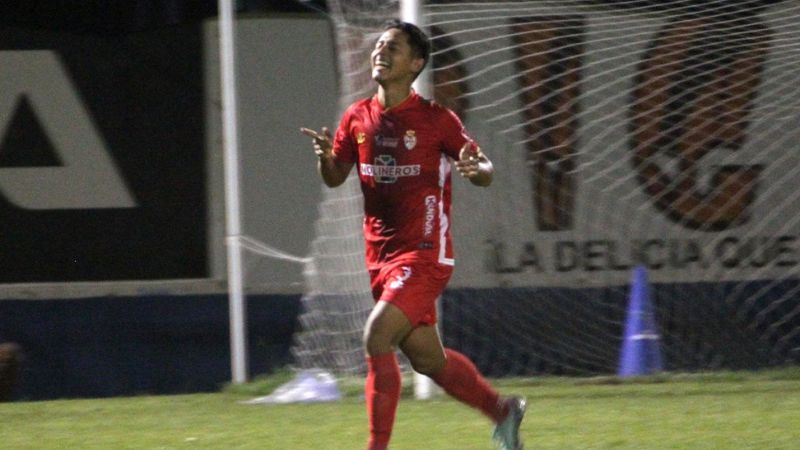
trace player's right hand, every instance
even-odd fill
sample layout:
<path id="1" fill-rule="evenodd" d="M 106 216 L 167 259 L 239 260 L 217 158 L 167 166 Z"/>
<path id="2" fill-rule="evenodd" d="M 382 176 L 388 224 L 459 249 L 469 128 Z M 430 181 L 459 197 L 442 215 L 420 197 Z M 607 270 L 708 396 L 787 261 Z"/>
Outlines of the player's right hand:
<path id="1" fill-rule="evenodd" d="M 307 128 L 301 127 L 300 131 L 304 134 L 312 138 L 312 142 L 315 153 L 320 159 L 325 158 L 329 158 L 332 152 L 332 137 L 328 127 L 321 127 L 321 133 Z"/>
<path id="2" fill-rule="evenodd" d="M 456 169 L 462 177 L 470 179 L 479 173 L 482 154 L 478 146 L 471 142 L 466 142 L 460 150 L 459 155 L 459 159 L 456 163 Z"/>

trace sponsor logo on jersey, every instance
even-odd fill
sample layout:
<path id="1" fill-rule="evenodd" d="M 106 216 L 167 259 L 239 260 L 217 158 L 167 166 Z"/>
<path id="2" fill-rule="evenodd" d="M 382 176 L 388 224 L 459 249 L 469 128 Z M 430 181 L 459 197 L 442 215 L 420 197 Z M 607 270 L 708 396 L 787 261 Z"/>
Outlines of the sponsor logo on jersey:
<path id="1" fill-rule="evenodd" d="M 387 137 L 382 135 L 377 135 L 374 137 L 376 146 L 381 147 L 392 148 L 396 148 L 400 140 L 396 138 Z"/>
<path id="2" fill-rule="evenodd" d="M 375 164 L 360 164 L 360 174 L 364 176 L 374 177 L 375 181 L 379 183 L 394 183 L 400 177 L 418 176 L 421 171 L 420 164 L 410 165 L 397 165 L 395 158 L 390 155 L 379 155 L 374 159 Z"/>
<path id="3" fill-rule="evenodd" d="M 366 134 L 363 132 L 357 132 L 356 135 L 356 141 L 358 145 L 363 144 L 366 140 Z"/>
<path id="4" fill-rule="evenodd" d="M 436 217 L 437 199 L 435 195 L 430 195 L 425 197 L 425 207 L 424 230 L 424 236 L 430 236 L 433 232 L 435 219 Z"/>
<path id="5" fill-rule="evenodd" d="M 405 135 L 403 139 L 405 147 L 409 150 L 413 149 L 416 145 L 417 141 L 416 134 L 414 130 L 407 130 Z"/>

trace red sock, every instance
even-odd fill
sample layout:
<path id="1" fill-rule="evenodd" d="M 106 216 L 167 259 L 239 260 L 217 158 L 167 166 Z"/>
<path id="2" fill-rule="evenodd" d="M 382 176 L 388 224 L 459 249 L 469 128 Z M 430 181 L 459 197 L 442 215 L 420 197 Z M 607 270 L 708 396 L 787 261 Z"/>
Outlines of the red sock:
<path id="1" fill-rule="evenodd" d="M 401 392 L 401 375 L 398 363 L 394 352 L 371 356 L 367 356 L 368 370 L 365 389 L 365 393 L 370 435 L 367 450 L 387 450 L 395 418 L 395 415 Z"/>
<path id="2" fill-rule="evenodd" d="M 496 423 L 500 422 L 508 413 L 506 406 L 501 404 L 499 393 L 495 390 L 491 386 L 478 371 L 474 364 L 464 355 L 452 349 L 445 349 L 447 361 L 444 368 L 438 373 L 430 377 L 450 395 L 472 407 L 477 408 Z"/>

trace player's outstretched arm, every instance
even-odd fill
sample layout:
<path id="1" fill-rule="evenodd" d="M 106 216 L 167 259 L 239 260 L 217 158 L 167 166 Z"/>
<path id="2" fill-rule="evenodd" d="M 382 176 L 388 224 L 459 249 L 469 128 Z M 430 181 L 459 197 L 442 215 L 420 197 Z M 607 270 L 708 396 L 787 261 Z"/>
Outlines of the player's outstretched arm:
<path id="1" fill-rule="evenodd" d="M 466 143 L 461 149 L 459 155 L 459 159 L 456 163 L 456 168 L 462 177 L 469 179 L 471 183 L 477 186 L 487 187 L 491 184 L 493 177 L 493 164 L 480 148 L 470 143 Z"/>
<path id="2" fill-rule="evenodd" d="M 312 138 L 312 142 L 315 153 L 318 158 L 318 171 L 326 185 L 330 187 L 336 187 L 344 183 L 352 168 L 353 163 L 342 162 L 336 159 L 332 151 L 333 147 L 331 134 L 327 127 L 321 127 L 321 133 L 307 128 L 301 127 L 300 131 L 304 134 Z"/>

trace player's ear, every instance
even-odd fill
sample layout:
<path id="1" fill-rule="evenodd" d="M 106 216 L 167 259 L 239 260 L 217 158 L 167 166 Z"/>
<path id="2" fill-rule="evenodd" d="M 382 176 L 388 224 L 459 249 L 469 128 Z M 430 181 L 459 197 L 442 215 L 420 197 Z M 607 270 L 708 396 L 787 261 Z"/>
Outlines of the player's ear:
<path id="1" fill-rule="evenodd" d="M 421 71 L 425 64 L 425 59 L 420 57 L 416 57 L 412 62 L 412 68 L 418 75 Z"/>

